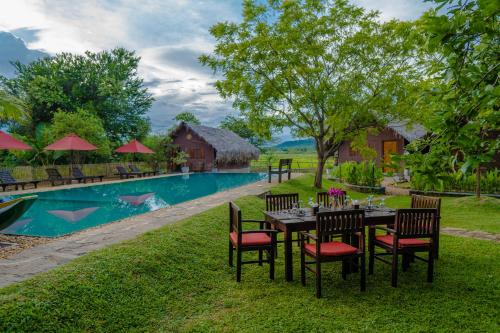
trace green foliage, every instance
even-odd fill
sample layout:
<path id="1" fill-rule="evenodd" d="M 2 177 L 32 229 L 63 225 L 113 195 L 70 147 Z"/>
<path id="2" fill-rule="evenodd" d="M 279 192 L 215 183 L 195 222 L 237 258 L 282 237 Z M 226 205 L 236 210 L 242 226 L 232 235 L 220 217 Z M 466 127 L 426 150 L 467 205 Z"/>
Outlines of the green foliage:
<path id="1" fill-rule="evenodd" d="M 352 162 L 345 162 L 339 165 L 333 167 L 331 175 L 335 178 L 345 181 L 350 184 L 355 185 L 364 186 L 377 187 L 381 186 L 381 182 L 383 178 L 383 173 L 380 167 L 376 166 L 375 162 L 371 161 L 364 161 L 360 163 L 351 161 Z"/>
<path id="2" fill-rule="evenodd" d="M 154 170 L 159 170 L 161 163 L 166 163 L 168 168 L 173 168 L 176 163 L 179 152 L 178 146 L 174 144 L 171 136 L 162 134 L 153 134 L 147 136 L 143 141 L 144 144 L 155 152 L 155 154 L 148 154 L 141 156 L 150 166 Z"/>
<path id="3" fill-rule="evenodd" d="M 61 111 L 55 112 L 53 116 L 53 123 L 51 127 L 52 137 L 58 140 L 71 133 L 75 133 L 75 134 L 91 143 L 97 147 L 96 153 L 102 157 L 109 157 L 111 153 L 110 143 L 107 137 L 101 120 L 93 113 L 79 108 L 76 112 L 69 113 Z"/>
<path id="4" fill-rule="evenodd" d="M 51 123 L 55 113 L 62 110 L 71 114 L 79 109 L 84 109 L 93 113 L 102 120 L 103 126 L 109 139 L 114 142 L 120 142 L 130 138 L 141 138 L 149 131 L 149 120 L 144 116 L 154 100 L 143 86 L 143 81 L 137 76 L 137 70 L 140 58 L 134 53 L 121 48 L 110 50 L 97 53 L 87 52 L 83 55 L 64 53 L 55 56 L 37 60 L 27 65 L 16 62 L 14 66 L 18 74 L 14 79 L 3 78 L 3 82 L 8 91 L 29 106 L 30 115 L 30 122 L 19 127 L 18 132 L 32 136 L 36 125 L 43 123 Z"/>
<path id="5" fill-rule="evenodd" d="M 422 78 L 422 65 L 415 46 L 419 38 L 412 24 L 394 21 L 380 24 L 376 12 L 366 12 L 344 0 L 330 1 L 293 1 L 275 0 L 265 4 L 255 1 L 244 1 L 243 21 L 239 24 L 226 22 L 215 24 L 210 31 L 217 43 L 213 54 L 200 57 L 200 62 L 225 76 L 217 82 L 216 87 L 222 97 L 232 99 L 235 106 L 248 121 L 250 127 L 263 137 L 270 138 L 273 130 L 290 127 L 296 136 L 315 138 L 319 162 L 315 182 L 316 187 L 321 186 L 324 162 L 337 151 L 342 141 L 355 136 L 371 127 L 383 125 L 389 118 L 398 118 L 406 115 L 413 87 L 419 85 Z"/>
<path id="6" fill-rule="evenodd" d="M 178 113 L 173 119 L 179 122 L 183 121 L 183 122 L 199 125 L 202 123 L 200 121 L 193 113 L 185 111 L 187 112 Z"/>
<path id="7" fill-rule="evenodd" d="M 436 172 L 431 178 L 428 174 L 418 173 L 412 174 L 411 181 L 411 188 L 413 189 L 425 191 L 442 191 L 474 192 L 476 188 L 476 173 L 469 173 L 465 174 L 461 172 L 450 173 L 442 172 Z M 481 193 L 500 193 L 500 173 L 498 169 L 494 169 L 486 172 L 481 178 Z"/>
<path id="8" fill-rule="evenodd" d="M 227 115 L 221 122 L 219 127 L 225 129 L 229 130 L 235 133 L 241 137 L 247 140 L 252 144 L 260 148 L 265 141 L 257 135 L 255 131 L 250 128 L 247 121 L 243 118 L 230 115 Z"/>
<path id="9" fill-rule="evenodd" d="M 433 168 L 436 174 L 442 174 L 448 170 L 442 167 L 443 159 L 454 168 L 461 168 L 464 173 L 473 170 L 492 161 L 494 154 L 500 150 L 500 96 L 499 75 L 500 64 L 498 56 L 500 52 L 500 7 L 497 1 L 467 1 L 435 0 L 439 7 L 427 13 L 419 20 L 420 29 L 427 39 L 428 49 L 441 57 L 442 61 L 433 65 L 427 75 L 435 77 L 438 83 L 426 92 L 426 98 L 433 101 L 434 112 L 426 125 L 433 135 L 421 141 L 420 149 L 430 147 L 429 154 L 434 157 L 422 157 L 427 168 Z M 432 177 L 431 172 L 425 172 L 424 177 Z M 446 13 L 441 15 L 441 11 L 447 6 Z M 428 186 L 433 186 L 438 182 L 434 181 Z M 420 168 L 413 162 L 412 167 Z M 431 166 L 431 160 L 436 164 Z"/>
<path id="10" fill-rule="evenodd" d="M 19 121 L 23 119 L 27 114 L 27 106 L 19 99 L 13 96 L 6 91 L 0 88 L 0 122 L 15 121 Z"/>
<path id="11" fill-rule="evenodd" d="M 184 166 L 189 156 L 187 153 L 181 150 L 180 149 L 174 157 L 173 160 L 174 165 L 179 165 Z"/>

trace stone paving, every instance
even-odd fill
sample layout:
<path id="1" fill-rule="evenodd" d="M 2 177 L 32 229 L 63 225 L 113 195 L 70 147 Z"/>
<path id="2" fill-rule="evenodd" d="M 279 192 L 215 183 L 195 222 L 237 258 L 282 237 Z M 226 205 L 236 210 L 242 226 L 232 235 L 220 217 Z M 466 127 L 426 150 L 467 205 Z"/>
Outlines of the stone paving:
<path id="1" fill-rule="evenodd" d="M 488 240 L 498 242 L 500 243 L 500 234 L 489 233 L 487 232 L 481 231 L 475 230 L 477 231 L 471 231 L 459 228 L 448 227 L 444 227 L 442 228 L 441 229 L 441 233 L 449 235 L 464 237 L 473 238 L 483 240 Z"/>
<path id="2" fill-rule="evenodd" d="M 24 280 L 36 274 L 47 271 L 89 252 L 126 240 L 131 239 L 146 232 L 181 220 L 240 197 L 250 195 L 258 195 L 269 190 L 272 184 L 268 184 L 266 180 L 243 186 L 172 206 L 148 213 L 131 217 L 123 220 L 84 230 L 66 237 L 62 237 L 48 243 L 36 246 L 0 260 L 0 287 Z"/>

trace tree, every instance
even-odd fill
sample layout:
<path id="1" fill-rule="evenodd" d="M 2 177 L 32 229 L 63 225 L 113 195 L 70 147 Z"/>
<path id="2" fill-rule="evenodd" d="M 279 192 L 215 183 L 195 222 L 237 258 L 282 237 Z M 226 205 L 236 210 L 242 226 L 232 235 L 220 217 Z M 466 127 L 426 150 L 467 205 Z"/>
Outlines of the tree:
<path id="1" fill-rule="evenodd" d="M 232 116 L 233 115 L 227 115 L 221 122 L 219 127 L 225 129 L 229 130 L 235 133 L 241 137 L 249 141 L 249 142 L 257 147 L 259 147 L 263 144 L 264 140 L 257 135 L 249 126 L 247 122 L 244 118 Z"/>
<path id="2" fill-rule="evenodd" d="M 394 21 L 383 24 L 377 22 L 377 13 L 365 11 L 342 0 L 325 2 L 317 0 L 305 1 L 272 0 L 267 5 L 248 0 L 244 2 L 243 20 L 240 24 L 224 22 L 215 25 L 209 30 L 217 42 L 214 54 L 200 56 L 201 63 L 222 74 L 224 78 L 216 82 L 216 87 L 222 98 L 233 99 L 234 105 L 248 121 L 251 128 L 264 137 L 269 138 L 273 129 L 280 129 L 289 126 L 296 137 L 312 137 L 315 141 L 318 163 L 315 180 L 315 187 L 321 187 L 323 170 L 326 160 L 333 156 L 343 141 L 354 137 L 374 126 L 382 126 L 392 118 L 403 117 L 408 106 L 408 92 L 422 78 L 422 65 L 416 52 L 415 44 L 417 40 L 413 24 Z"/>
<path id="3" fill-rule="evenodd" d="M 97 154 L 102 157 L 109 157 L 111 153 L 110 143 L 107 137 L 102 121 L 95 115 L 91 112 L 79 108 L 76 112 L 69 113 L 60 111 L 56 112 L 53 117 L 53 123 L 50 129 L 53 138 L 60 139 L 68 134 L 73 133 L 93 144 L 98 147 Z"/>
<path id="4" fill-rule="evenodd" d="M 27 112 L 27 107 L 22 101 L 8 93 L 8 92 L 0 88 L 0 121 L 4 122 L 11 121 L 20 121 L 26 116 Z"/>
<path id="5" fill-rule="evenodd" d="M 480 197 L 480 167 L 491 162 L 500 148 L 500 88 L 499 84 L 500 54 L 500 8 L 497 1 L 468 1 L 434 0 L 438 7 L 424 14 L 419 23 L 421 28 L 427 39 L 430 52 L 440 53 L 442 61 L 431 68 L 429 75 L 434 75 L 441 82 L 426 93 L 432 96 L 437 102 L 428 126 L 433 135 L 427 140 L 420 142 L 421 146 L 431 146 L 429 155 L 435 155 L 433 160 L 438 161 L 448 156 L 449 165 L 461 164 L 461 171 L 475 170 L 477 175 L 476 188 L 476 195 Z M 439 14 L 439 10 L 448 5 L 447 14 Z M 433 156 L 425 158 L 432 161 Z"/>
<path id="6" fill-rule="evenodd" d="M 177 114 L 173 119 L 179 122 L 182 121 L 188 123 L 199 125 L 202 123 L 200 121 L 193 113 L 189 112 L 184 112 Z"/>
<path id="7" fill-rule="evenodd" d="M 112 141 L 125 141 L 126 139 L 143 137 L 149 130 L 149 121 L 145 114 L 152 104 L 153 98 L 143 86 L 143 81 L 137 76 L 137 69 L 140 59 L 135 53 L 121 48 L 96 53 L 86 52 L 84 56 L 64 53 L 51 57 L 40 59 L 25 65 L 18 62 L 13 63 L 18 75 L 12 79 L 2 78 L 3 83 L 9 92 L 29 106 L 31 122 L 18 129 L 33 136 L 36 126 L 41 123 L 51 123 L 55 113 L 59 111 L 74 113 L 80 108 L 91 111 L 101 119 L 107 135 Z"/>

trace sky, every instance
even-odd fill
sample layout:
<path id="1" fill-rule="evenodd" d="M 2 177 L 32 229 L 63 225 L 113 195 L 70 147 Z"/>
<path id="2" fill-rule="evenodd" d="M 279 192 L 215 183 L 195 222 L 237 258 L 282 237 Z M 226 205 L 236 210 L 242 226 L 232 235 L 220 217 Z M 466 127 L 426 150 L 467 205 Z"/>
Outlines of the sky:
<path id="1" fill-rule="evenodd" d="M 77 1 L 55 0 L 0 0 L 0 31 L 6 31 L 22 39 L 28 48 L 40 50 L 49 54 L 64 52 L 82 53 L 88 50 L 95 52 L 120 46 L 137 52 L 141 58 L 139 74 L 156 100 L 148 115 L 151 120 L 153 132 L 161 132 L 172 126 L 174 115 L 184 111 L 194 112 L 205 125 L 215 126 L 228 114 L 235 114 L 230 102 L 222 100 L 218 95 L 213 85 L 216 79 L 210 70 L 201 66 L 197 59 L 199 55 L 211 52 L 215 42 L 208 32 L 210 26 L 221 21 L 233 21 L 237 22 L 241 20 L 241 0 L 83 0 Z M 368 9 L 380 11 L 381 20 L 397 19 L 408 20 L 418 18 L 430 5 L 420 0 L 352 0 L 352 2 Z M 286 138 L 290 133 L 286 132 L 281 135 Z M 0 41 L 0 53 L 2 48 Z"/>

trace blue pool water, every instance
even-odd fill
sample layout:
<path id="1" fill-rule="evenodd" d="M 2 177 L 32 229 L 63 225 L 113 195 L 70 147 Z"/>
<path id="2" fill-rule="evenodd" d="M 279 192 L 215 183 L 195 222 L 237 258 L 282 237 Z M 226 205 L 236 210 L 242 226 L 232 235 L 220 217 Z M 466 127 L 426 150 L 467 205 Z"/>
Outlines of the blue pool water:
<path id="1" fill-rule="evenodd" d="M 66 235 L 77 231 L 166 207 L 229 189 L 261 180 L 266 175 L 255 173 L 202 173 L 195 174 L 136 180 L 137 181 L 108 184 L 59 190 L 38 193 L 39 198 L 21 218 L 2 232 L 8 234 L 52 237 Z"/>

